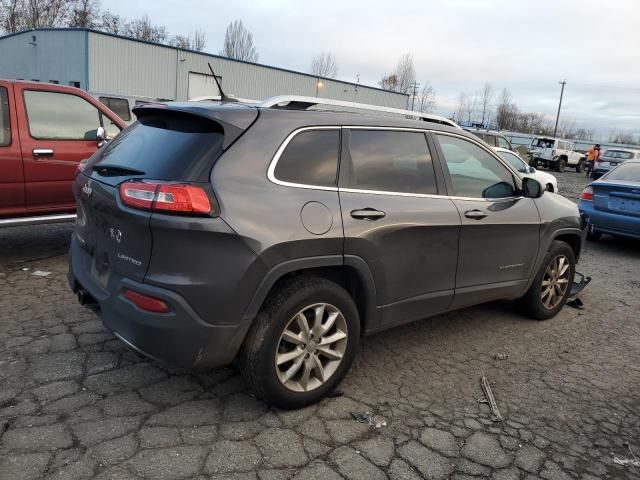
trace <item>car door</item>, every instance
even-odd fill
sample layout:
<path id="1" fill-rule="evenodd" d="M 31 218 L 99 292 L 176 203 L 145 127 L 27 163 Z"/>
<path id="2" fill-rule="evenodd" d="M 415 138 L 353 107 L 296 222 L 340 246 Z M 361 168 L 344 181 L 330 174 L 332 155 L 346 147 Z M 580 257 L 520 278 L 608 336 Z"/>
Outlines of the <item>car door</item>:
<path id="1" fill-rule="evenodd" d="M 13 91 L 11 84 L 7 82 L 0 82 L 0 215 L 11 215 L 19 213 L 25 207 L 23 169 L 16 117 L 14 108 Z"/>
<path id="2" fill-rule="evenodd" d="M 539 246 L 540 218 L 533 200 L 522 196 L 519 191 L 520 183 L 513 172 L 492 152 L 479 143 L 468 138 L 452 134 L 438 133 L 436 137 L 439 157 L 445 171 L 448 189 L 460 214 L 462 222 L 459 245 L 459 254 L 455 293 L 452 307 L 460 307 L 498 298 L 507 297 L 520 293 L 532 274 Z"/>
<path id="3" fill-rule="evenodd" d="M 81 96 L 66 91 L 40 90 L 27 86 L 16 86 L 16 99 L 22 112 L 22 122 L 20 132 L 24 173 L 26 206 L 30 209 L 52 209 L 59 210 L 73 208 L 75 204 L 71 189 L 72 182 L 78 165 L 81 161 L 90 157 L 98 148 L 97 130 L 98 126 L 104 126 L 108 136 L 119 132 L 116 121 L 103 117 L 102 112 L 93 104 Z"/>
<path id="4" fill-rule="evenodd" d="M 444 175 L 435 171 L 427 138 L 424 132 L 354 127 L 344 130 L 339 181 L 339 191 L 345 239 L 344 244 L 345 263 L 354 258 L 361 258 L 369 266 L 376 286 L 376 304 L 380 313 L 380 327 L 420 318 L 447 310 L 454 294 L 460 223 L 458 211 L 451 200 L 439 194 L 444 187 Z"/>

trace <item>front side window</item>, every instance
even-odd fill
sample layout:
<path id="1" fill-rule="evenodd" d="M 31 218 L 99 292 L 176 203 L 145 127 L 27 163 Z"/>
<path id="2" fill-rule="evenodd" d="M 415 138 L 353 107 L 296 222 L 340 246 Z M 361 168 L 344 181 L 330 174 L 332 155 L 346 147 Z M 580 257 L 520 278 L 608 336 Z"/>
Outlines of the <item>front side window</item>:
<path id="1" fill-rule="evenodd" d="M 340 132 L 337 128 L 329 130 L 308 130 L 298 133 L 288 144 L 278 160 L 274 172 L 276 179 L 286 182 L 307 185 L 327 187 L 335 187 L 337 182 L 337 172 Z"/>
<path id="2" fill-rule="evenodd" d="M 108 97 L 102 96 L 97 99 L 102 103 L 119 116 L 122 120 L 127 121 L 131 121 L 131 113 L 129 108 L 129 104 L 127 100 L 122 98 Z"/>
<path id="3" fill-rule="evenodd" d="M 54 92 L 28 90 L 23 92 L 27 113 L 30 133 L 33 138 L 57 140 L 96 140 L 96 132 L 100 122 L 100 113 L 96 107 L 82 98 L 76 95 Z"/>
<path id="4" fill-rule="evenodd" d="M 351 162 L 345 173 L 345 181 L 343 186 L 354 189 L 419 194 L 437 194 L 437 189 L 433 164 L 424 133 L 415 132 L 391 131 L 379 130 L 354 130 L 350 132 L 349 150 Z"/>
<path id="5" fill-rule="evenodd" d="M 503 198 L 515 196 L 516 192 L 512 175 L 506 167 L 484 149 L 469 141 L 461 138 L 444 135 L 437 135 L 453 185 L 454 195 L 463 197 L 482 198 Z"/>
<path id="6" fill-rule="evenodd" d="M 497 141 L 497 146 L 501 148 L 509 149 L 510 150 L 511 149 L 511 145 L 509 143 L 505 138 L 498 136 L 496 137 Z"/>
<path id="7" fill-rule="evenodd" d="M 9 112 L 8 95 L 6 87 L 0 87 L 0 147 L 4 146 L 8 146 L 11 142 L 11 133 Z"/>

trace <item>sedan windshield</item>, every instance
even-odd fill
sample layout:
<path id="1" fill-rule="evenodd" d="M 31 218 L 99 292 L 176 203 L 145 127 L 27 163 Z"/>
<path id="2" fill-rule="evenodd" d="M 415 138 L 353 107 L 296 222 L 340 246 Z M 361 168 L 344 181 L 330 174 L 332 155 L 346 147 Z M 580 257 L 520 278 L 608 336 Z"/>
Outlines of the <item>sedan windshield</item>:
<path id="1" fill-rule="evenodd" d="M 605 176 L 604 179 L 609 180 L 626 181 L 635 182 L 640 182 L 640 163 L 624 163 L 610 172 L 610 173 Z"/>
<path id="2" fill-rule="evenodd" d="M 502 159 L 506 161 L 517 171 L 521 173 L 528 173 L 527 165 L 517 156 L 513 154 L 508 152 L 503 152 L 498 152 Z"/>

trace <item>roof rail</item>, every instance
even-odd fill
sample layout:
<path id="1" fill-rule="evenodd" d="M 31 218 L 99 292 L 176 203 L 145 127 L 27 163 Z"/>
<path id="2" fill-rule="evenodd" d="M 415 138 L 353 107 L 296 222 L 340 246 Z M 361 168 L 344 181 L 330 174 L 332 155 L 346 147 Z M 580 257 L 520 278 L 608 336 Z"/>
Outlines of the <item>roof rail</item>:
<path id="1" fill-rule="evenodd" d="M 461 128 L 458 124 L 444 117 L 436 115 L 413 111 L 389 107 L 330 99 L 313 97 L 290 95 L 283 95 L 268 98 L 257 105 L 264 108 L 276 108 L 300 110 L 304 110 L 316 105 L 327 105 L 347 108 L 381 112 L 413 117 L 425 121 L 440 124 L 457 128 Z"/>

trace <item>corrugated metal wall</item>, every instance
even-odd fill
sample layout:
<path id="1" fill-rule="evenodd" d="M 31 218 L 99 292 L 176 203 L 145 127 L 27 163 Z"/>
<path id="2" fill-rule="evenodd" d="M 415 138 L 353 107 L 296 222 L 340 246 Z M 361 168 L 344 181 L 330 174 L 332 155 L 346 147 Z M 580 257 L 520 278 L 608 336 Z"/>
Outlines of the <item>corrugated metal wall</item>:
<path id="1" fill-rule="evenodd" d="M 176 64 L 177 50 L 133 41 L 117 37 L 89 32 L 89 90 L 93 92 L 172 99 L 176 97 Z"/>
<path id="2" fill-rule="evenodd" d="M 36 80 L 44 82 L 57 81 L 61 84 L 68 85 L 72 82 L 80 82 L 81 88 L 86 88 L 85 63 L 85 46 L 86 32 L 65 30 L 56 31 L 46 30 L 37 30 L 24 32 L 6 37 L 0 40 L 0 77 L 13 79 Z"/>
<path id="3" fill-rule="evenodd" d="M 290 94 L 315 96 L 317 79 L 308 75 L 226 59 L 215 56 L 181 50 L 169 47 L 138 42 L 89 31 L 89 83 L 91 91 L 125 95 L 135 95 L 184 100 L 188 99 L 188 82 L 189 72 L 211 75 L 206 62 L 210 62 L 217 75 L 222 77 L 222 84 L 227 94 L 232 94 L 238 97 L 259 100 L 277 95 Z M 322 85 L 318 90 L 318 96 L 406 109 L 407 97 L 400 94 L 332 80 L 322 80 Z"/>

